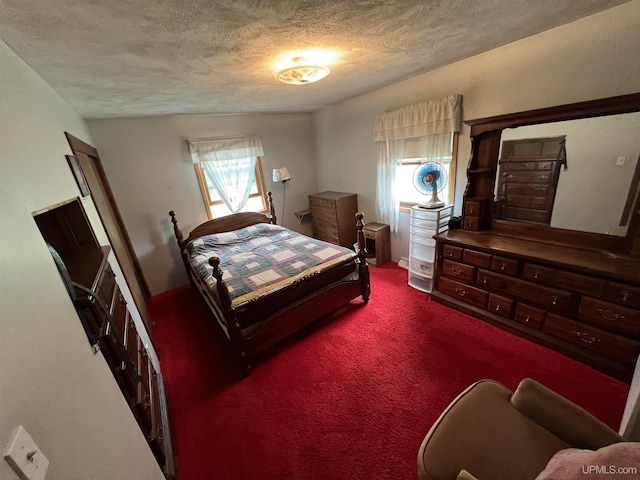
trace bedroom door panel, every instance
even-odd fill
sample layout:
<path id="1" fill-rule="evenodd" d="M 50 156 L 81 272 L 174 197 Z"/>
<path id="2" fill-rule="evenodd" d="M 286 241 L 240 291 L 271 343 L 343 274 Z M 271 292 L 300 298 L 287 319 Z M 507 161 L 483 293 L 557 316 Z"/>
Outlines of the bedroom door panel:
<path id="1" fill-rule="evenodd" d="M 153 326 L 146 302 L 150 295 L 148 287 L 117 206 L 96 149 L 82 141 L 65 132 L 70 145 L 89 187 L 92 198 L 104 227 L 127 284 L 150 337 L 153 338 Z"/>

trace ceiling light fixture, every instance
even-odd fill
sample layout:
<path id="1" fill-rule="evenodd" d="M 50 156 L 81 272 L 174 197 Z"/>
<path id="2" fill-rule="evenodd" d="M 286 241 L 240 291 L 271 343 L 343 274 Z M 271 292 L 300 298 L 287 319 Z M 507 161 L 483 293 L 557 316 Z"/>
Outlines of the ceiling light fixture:
<path id="1" fill-rule="evenodd" d="M 304 57 L 296 57 L 292 59 L 292 65 L 277 72 L 276 77 L 279 80 L 285 83 L 297 85 L 302 85 L 315 82 L 324 78 L 331 72 L 326 66 L 309 64 Z"/>

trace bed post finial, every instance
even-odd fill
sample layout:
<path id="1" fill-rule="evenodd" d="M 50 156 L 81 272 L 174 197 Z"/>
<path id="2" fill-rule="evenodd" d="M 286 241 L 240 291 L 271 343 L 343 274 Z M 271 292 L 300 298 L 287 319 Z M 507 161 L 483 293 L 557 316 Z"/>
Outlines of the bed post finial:
<path id="1" fill-rule="evenodd" d="M 271 219 L 271 224 L 277 225 L 277 220 L 274 205 L 273 203 L 272 192 L 270 191 L 267 192 L 268 199 L 268 203 Z"/>
<path id="2" fill-rule="evenodd" d="M 208 261 L 209 265 L 213 268 L 212 276 L 216 279 L 218 292 L 225 314 L 225 317 L 227 311 L 231 310 L 231 300 L 229 292 L 227 287 L 223 280 L 223 271 L 219 268 L 220 262 L 220 258 L 216 256 L 211 256 Z"/>
<path id="3" fill-rule="evenodd" d="M 169 213 L 174 230 L 174 233 L 178 244 L 181 250 L 184 248 L 184 242 L 183 235 L 179 227 L 178 228 L 178 223 L 176 218 L 175 215 L 175 211 L 171 210 Z"/>
<path id="4" fill-rule="evenodd" d="M 364 225 L 363 219 L 364 215 L 360 210 L 355 215 L 357 220 L 356 224 L 357 230 L 356 236 L 357 240 L 359 264 L 359 273 L 361 288 L 361 293 L 364 303 L 368 303 L 370 292 L 370 279 L 368 265 L 366 258 L 368 253 L 366 247 L 366 242 L 363 229 Z"/>

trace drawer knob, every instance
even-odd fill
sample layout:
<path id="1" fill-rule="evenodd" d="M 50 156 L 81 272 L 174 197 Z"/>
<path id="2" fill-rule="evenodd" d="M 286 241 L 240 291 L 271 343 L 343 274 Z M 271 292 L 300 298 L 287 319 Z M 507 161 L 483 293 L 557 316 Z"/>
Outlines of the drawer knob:
<path id="1" fill-rule="evenodd" d="M 464 297 L 468 295 L 468 292 L 466 290 L 458 288 L 455 288 L 455 291 L 459 296 Z"/>
<path id="2" fill-rule="evenodd" d="M 427 271 L 429 268 L 429 266 L 424 264 L 421 264 L 420 267 L 422 271 Z"/>
<path id="3" fill-rule="evenodd" d="M 629 297 L 629 292 L 625 290 L 624 290 L 620 292 L 623 296 L 622 295 L 622 300 L 623 302 L 627 302 Z"/>
<path id="4" fill-rule="evenodd" d="M 574 332 L 582 342 L 589 344 L 600 342 L 600 339 L 585 332 L 574 331 Z"/>
<path id="5" fill-rule="evenodd" d="M 473 227 L 473 223 L 469 222 L 467 225 L 468 228 L 472 228 Z"/>
<path id="6" fill-rule="evenodd" d="M 558 298 L 557 296 L 553 296 L 552 299 L 552 305 L 556 306 L 558 303 Z"/>
<path id="7" fill-rule="evenodd" d="M 624 316 L 607 309 L 598 309 L 597 311 L 603 320 L 612 321 L 624 320 Z"/>
<path id="8" fill-rule="evenodd" d="M 539 279 L 540 273 L 540 271 L 538 270 L 536 270 L 533 276 L 534 279 Z"/>
<path id="9" fill-rule="evenodd" d="M 499 305 L 501 304 L 497 304 L 495 308 L 495 311 L 500 311 L 501 306 Z"/>
<path id="10" fill-rule="evenodd" d="M 504 263 L 503 262 L 500 268 L 501 271 L 504 271 L 506 268 L 506 264 Z"/>
<path id="11" fill-rule="evenodd" d="M 525 322 L 528 323 L 529 323 L 531 319 L 530 315 L 527 315 L 524 319 Z"/>
<path id="12" fill-rule="evenodd" d="M 469 208 L 469 214 L 473 214 L 475 213 L 475 209 L 473 208 Z"/>
<path id="13" fill-rule="evenodd" d="M 461 268 L 457 268 L 451 267 L 451 271 L 456 275 L 458 276 L 462 274 L 465 271 Z"/>
<path id="14" fill-rule="evenodd" d="M 482 283 L 484 284 L 488 284 L 488 279 L 486 276 L 482 278 Z"/>

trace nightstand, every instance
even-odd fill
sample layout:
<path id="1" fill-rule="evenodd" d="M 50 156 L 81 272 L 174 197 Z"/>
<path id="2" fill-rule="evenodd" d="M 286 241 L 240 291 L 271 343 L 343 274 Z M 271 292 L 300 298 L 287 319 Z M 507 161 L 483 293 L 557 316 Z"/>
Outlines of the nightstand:
<path id="1" fill-rule="evenodd" d="M 366 242 L 366 246 L 368 253 L 371 258 L 368 262 L 375 266 L 381 266 L 383 265 L 391 260 L 390 249 L 390 225 L 375 222 L 371 222 L 364 225 L 363 230 Z"/>

